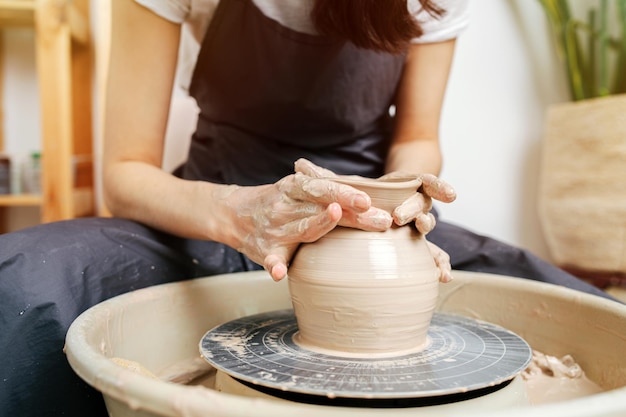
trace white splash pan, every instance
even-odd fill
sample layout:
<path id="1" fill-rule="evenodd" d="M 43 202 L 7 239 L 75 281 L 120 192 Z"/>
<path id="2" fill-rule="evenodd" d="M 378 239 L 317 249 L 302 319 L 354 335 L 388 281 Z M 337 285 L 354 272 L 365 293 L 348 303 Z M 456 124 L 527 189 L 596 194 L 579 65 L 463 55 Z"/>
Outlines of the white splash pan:
<path id="1" fill-rule="evenodd" d="M 66 352 L 71 366 L 79 376 L 103 393 L 110 415 L 117 417 L 176 416 L 184 417 L 313 416 L 379 416 L 406 413 L 409 409 L 382 409 L 344 408 L 310 405 L 223 393 L 200 386 L 188 386 L 154 379 L 118 366 L 110 358 L 116 357 L 139 362 L 152 372 L 158 374 L 175 364 L 199 357 L 198 342 L 206 331 L 219 324 L 247 315 L 291 307 L 286 281 L 275 284 L 264 271 L 211 277 L 147 288 L 113 298 L 91 308 L 76 319 L 67 333 Z M 460 314 L 501 325 L 519 334 L 536 350 L 559 357 L 570 353 L 587 373 L 588 377 L 601 385 L 607 392 L 573 400 L 537 406 L 518 406 L 492 411 L 470 407 L 458 407 L 437 415 L 470 417 L 474 416 L 539 417 L 626 417 L 626 306 L 573 290 L 527 280 L 488 274 L 456 271 L 453 283 L 441 285 L 438 310 Z"/>

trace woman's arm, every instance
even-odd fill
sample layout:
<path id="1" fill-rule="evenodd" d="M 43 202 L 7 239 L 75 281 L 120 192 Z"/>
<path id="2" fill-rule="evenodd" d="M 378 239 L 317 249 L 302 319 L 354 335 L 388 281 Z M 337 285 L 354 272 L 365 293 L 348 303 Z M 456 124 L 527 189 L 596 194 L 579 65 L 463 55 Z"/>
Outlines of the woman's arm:
<path id="1" fill-rule="evenodd" d="M 442 164 L 442 158 L 439 141 L 439 131 L 440 117 L 454 51 L 455 39 L 443 42 L 411 45 L 399 87 L 396 103 L 396 118 L 394 135 L 387 159 L 386 172 L 390 173 L 396 171 L 439 175 Z"/>
<path id="2" fill-rule="evenodd" d="M 387 161 L 386 169 L 388 173 L 399 172 L 407 172 L 433 175 L 424 175 L 421 191 L 394 211 L 394 220 L 398 225 L 414 220 L 418 229 L 425 233 L 435 228 L 435 220 L 430 211 L 432 204 L 432 198 L 445 202 L 452 202 L 456 197 L 455 189 L 436 177 L 441 172 L 442 158 L 439 141 L 439 128 L 441 112 L 453 56 L 455 40 L 442 42 L 412 45 L 408 55 L 400 85 L 396 104 L 396 125 Z M 440 281 L 447 282 L 452 279 L 450 257 L 441 249 L 429 242 L 434 259 L 440 271 Z"/>
<path id="3" fill-rule="evenodd" d="M 180 31 L 180 26 L 162 18 L 132 0 L 117 0 L 112 3 L 112 27 L 111 52 L 106 96 L 103 173 L 105 202 L 114 215 L 132 219 L 181 236 L 204 238 L 210 233 L 210 225 L 205 224 L 206 216 L 198 216 L 198 211 L 206 208 L 205 195 L 211 192 L 209 184 L 203 192 L 199 192 L 200 184 L 177 179 L 160 169 L 166 128 L 177 60 Z"/>
<path id="4" fill-rule="evenodd" d="M 378 209 L 371 208 L 368 195 L 347 186 L 298 174 L 286 177 L 274 184 L 251 187 L 212 184 L 208 182 L 183 180 L 161 170 L 162 152 L 177 59 L 180 26 L 163 19 L 131 0 L 114 0 L 112 4 L 112 38 L 105 121 L 103 178 L 106 204 L 114 215 L 131 219 L 179 236 L 222 242 L 240 251 L 267 269 L 275 280 L 286 276 L 286 265 L 300 243 L 315 241 L 335 227 L 345 212 L 368 213 L 359 225 L 369 230 L 385 230 L 392 221 L 386 213 L 381 217 Z"/>

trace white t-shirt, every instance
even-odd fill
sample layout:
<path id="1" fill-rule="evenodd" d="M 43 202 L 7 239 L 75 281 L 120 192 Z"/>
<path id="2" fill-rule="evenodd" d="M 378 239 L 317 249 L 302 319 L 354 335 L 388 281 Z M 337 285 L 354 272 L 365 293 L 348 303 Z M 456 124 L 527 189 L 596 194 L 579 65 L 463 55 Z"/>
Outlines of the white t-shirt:
<path id="1" fill-rule="evenodd" d="M 160 16 L 173 22 L 183 24 L 183 28 L 179 63 L 178 84 L 187 89 L 201 42 L 220 0 L 134 0 L 140 4 L 148 8 Z M 424 33 L 421 37 L 414 39 L 414 43 L 426 43 L 444 41 L 457 37 L 468 24 L 469 18 L 468 0 L 438 0 L 437 5 L 443 8 L 447 12 L 438 20 L 422 10 L 418 0 L 407 0 L 409 9 L 420 23 Z M 309 16 L 314 0 L 252 0 L 257 7 L 268 17 L 293 30 L 310 34 L 316 34 L 315 28 Z"/>

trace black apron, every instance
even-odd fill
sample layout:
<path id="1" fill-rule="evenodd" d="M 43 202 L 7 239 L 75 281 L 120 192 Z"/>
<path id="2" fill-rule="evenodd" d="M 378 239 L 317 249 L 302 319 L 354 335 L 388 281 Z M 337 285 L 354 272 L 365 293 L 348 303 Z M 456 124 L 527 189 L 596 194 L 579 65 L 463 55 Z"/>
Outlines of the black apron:
<path id="1" fill-rule="evenodd" d="M 293 163 L 301 156 L 338 173 L 375 177 L 383 174 L 392 125 L 389 112 L 402 71 L 405 55 L 392 55 L 357 48 L 351 43 L 294 31 L 265 16 L 250 0 L 229 0 L 220 2 L 202 44 L 190 89 L 200 108 L 199 119 L 182 176 L 188 179 L 245 185 L 272 183 L 293 172 Z"/>

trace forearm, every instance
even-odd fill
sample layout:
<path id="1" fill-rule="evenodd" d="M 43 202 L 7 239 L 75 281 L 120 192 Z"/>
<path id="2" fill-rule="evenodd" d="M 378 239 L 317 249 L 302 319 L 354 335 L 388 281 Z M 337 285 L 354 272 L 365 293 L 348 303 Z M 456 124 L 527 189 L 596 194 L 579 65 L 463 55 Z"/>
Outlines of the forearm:
<path id="1" fill-rule="evenodd" d="M 178 179 L 160 169 L 177 60 L 180 35 L 180 26 L 162 18 L 132 0 L 116 0 L 112 6 L 112 29 L 111 52 L 105 108 L 103 175 L 105 203 L 114 215 L 135 220 L 159 229 L 184 237 L 215 240 L 237 247 L 237 242 L 229 235 L 233 219 L 232 210 L 228 210 L 224 195 L 230 188 L 212 184 Z"/>
<path id="2" fill-rule="evenodd" d="M 386 167 L 387 172 L 400 171 L 423 174 L 428 173 L 436 175 L 440 174 L 442 163 L 442 157 L 439 142 L 439 125 L 448 77 L 453 55 L 455 40 L 449 40 L 444 42 L 428 44 L 414 44 L 408 54 L 396 101 L 395 127 Z"/>
<path id="3" fill-rule="evenodd" d="M 396 143 L 390 148 L 386 164 L 386 172 L 403 172 L 420 174 L 427 173 L 439 176 L 442 165 L 442 157 L 439 145 L 436 140 L 415 140 L 413 141 L 407 141 Z"/>
<path id="4" fill-rule="evenodd" d="M 104 193 L 106 205 L 115 216 L 127 218 L 182 237 L 213 240 L 237 247 L 234 236 L 229 233 L 234 229 L 229 223 L 233 220 L 228 204 L 228 196 L 235 186 L 218 185 L 207 182 L 185 180 L 177 178 L 155 166 L 139 161 L 121 161 L 110 164 L 105 170 L 104 179 Z"/>

